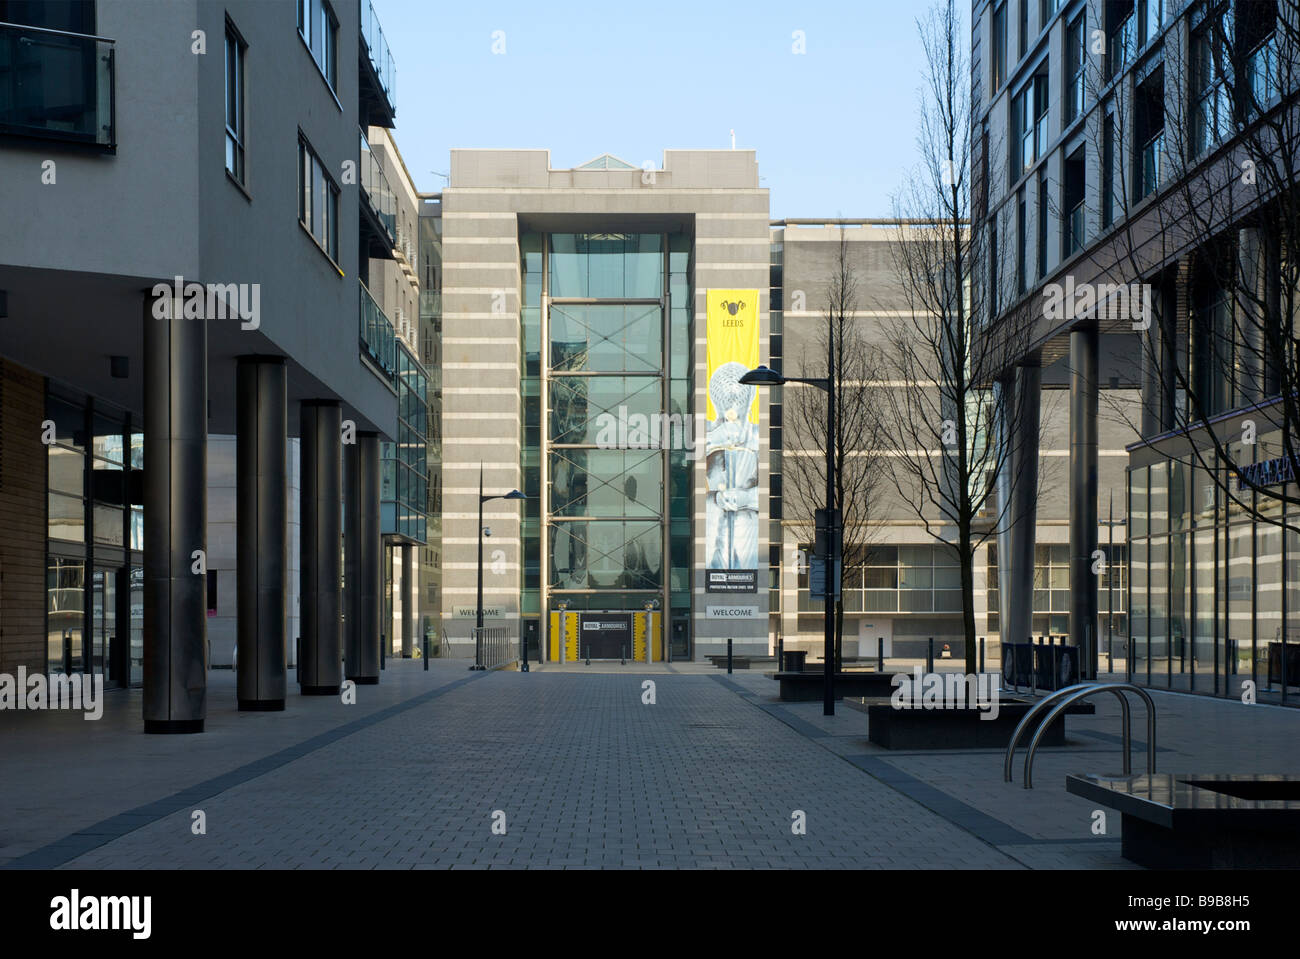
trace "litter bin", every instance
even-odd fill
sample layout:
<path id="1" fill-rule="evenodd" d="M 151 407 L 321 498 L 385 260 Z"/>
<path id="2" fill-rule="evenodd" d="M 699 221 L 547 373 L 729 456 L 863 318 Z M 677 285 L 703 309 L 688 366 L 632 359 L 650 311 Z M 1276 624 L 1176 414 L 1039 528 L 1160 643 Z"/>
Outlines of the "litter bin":
<path id="1" fill-rule="evenodd" d="M 807 651 L 801 650 L 796 651 L 784 651 L 783 655 L 784 657 L 783 670 L 786 672 L 803 672 Z"/>
<path id="2" fill-rule="evenodd" d="M 1052 691 L 1065 688 L 1078 682 L 1079 651 L 1076 647 L 1064 644 L 1045 644 L 1035 646 L 1036 660 L 1036 684 L 1038 689 Z"/>

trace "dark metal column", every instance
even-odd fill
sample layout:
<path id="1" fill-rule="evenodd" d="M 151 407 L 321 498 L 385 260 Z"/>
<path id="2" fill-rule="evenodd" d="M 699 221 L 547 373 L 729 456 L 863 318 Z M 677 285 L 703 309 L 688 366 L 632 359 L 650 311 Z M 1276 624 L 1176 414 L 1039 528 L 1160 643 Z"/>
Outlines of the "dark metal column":
<path id="1" fill-rule="evenodd" d="M 341 510 L 341 408 L 337 401 L 303 401 L 301 412 L 300 572 L 301 659 L 297 674 L 303 695 L 336 695 L 342 683 L 342 605 L 341 586 L 342 564 Z"/>
<path id="2" fill-rule="evenodd" d="M 345 447 L 345 508 L 346 605 L 345 675 L 360 686 L 379 683 L 382 582 L 380 565 L 381 549 L 380 516 L 380 446 L 378 433 L 359 432 L 356 443 Z"/>
<path id="3" fill-rule="evenodd" d="M 286 694 L 286 616 L 288 498 L 286 480 L 287 432 L 286 365 L 281 357 L 242 356 L 237 361 L 237 647 L 237 697 L 239 710 L 264 711 L 284 710 Z"/>
<path id="4" fill-rule="evenodd" d="M 1016 642 L 1021 641 L 1009 632 L 1012 570 L 1010 558 L 1012 549 L 1010 505 L 1012 501 L 1013 450 L 1016 438 L 1012 432 L 1014 426 L 1011 416 L 1014 404 L 1016 378 L 1013 373 L 993 383 L 1001 440 L 1009 446 L 1002 459 L 997 488 L 1000 520 L 996 541 L 999 594 L 998 612 L 999 632 L 1003 642 Z"/>
<path id="5" fill-rule="evenodd" d="M 1070 574 L 1070 642 L 1079 649 L 1079 678 L 1095 678 L 1097 666 L 1097 579 L 1093 569 L 1093 552 L 1097 550 L 1098 444 L 1098 333 L 1096 329 L 1074 329 L 1070 335 L 1070 471 L 1069 494 Z"/>
<path id="6" fill-rule="evenodd" d="M 153 294 L 146 294 L 144 301 L 144 439 L 145 444 L 144 499 L 143 719 L 146 733 L 202 733 L 206 714 L 206 561 L 205 546 L 206 524 L 207 360 L 206 320 L 181 318 L 180 303 L 168 296 L 158 305 L 165 318 L 155 318 Z"/>
<path id="7" fill-rule="evenodd" d="M 1007 580 L 998 583 L 1007 596 L 1000 604 L 1006 611 L 1006 620 L 1002 624 L 1002 642 L 1024 643 L 1029 641 L 1032 632 L 1033 584 L 1036 538 L 1036 510 L 1038 489 L 1041 371 L 1035 356 L 1032 366 L 1027 363 L 1016 367 L 1013 387 L 1006 410 L 1011 445 L 1008 455 L 1008 492 L 1011 502 L 1003 521 L 1007 524 L 1005 572 Z"/>
<path id="8" fill-rule="evenodd" d="M 416 620 L 416 612 L 413 586 L 414 578 L 413 546 L 409 544 L 402 544 L 401 549 L 402 562 L 401 585 L 402 632 L 402 658 L 412 658 Z"/>

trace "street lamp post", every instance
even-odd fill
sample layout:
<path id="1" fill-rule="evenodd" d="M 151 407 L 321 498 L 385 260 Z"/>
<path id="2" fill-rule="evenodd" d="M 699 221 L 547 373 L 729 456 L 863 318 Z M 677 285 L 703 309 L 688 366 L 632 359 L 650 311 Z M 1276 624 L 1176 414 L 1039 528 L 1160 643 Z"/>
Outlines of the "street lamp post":
<path id="1" fill-rule="evenodd" d="M 506 494 L 483 495 L 483 473 L 481 463 L 478 501 L 478 533 L 477 578 L 476 627 L 475 633 L 476 645 L 475 664 L 469 668 L 473 670 L 484 670 L 483 657 L 483 562 L 483 503 L 496 499 L 518 500 L 525 499 L 525 494 L 516 489 Z"/>
<path id="2" fill-rule="evenodd" d="M 834 716 L 834 674 L 836 669 L 834 596 L 836 583 L 835 572 L 839 565 L 841 546 L 838 525 L 835 521 L 836 489 L 835 478 L 835 443 L 836 439 L 834 373 L 834 332 L 832 327 L 828 341 L 828 374 L 826 378 L 808 378 L 786 377 L 763 365 L 740 377 L 741 384 L 760 386 L 778 386 L 788 383 L 800 383 L 824 390 L 828 395 L 826 455 L 826 529 L 826 567 L 824 605 L 824 716 Z"/>
<path id="3" fill-rule="evenodd" d="M 1114 620 L 1113 597 L 1114 574 L 1113 565 L 1114 561 L 1113 538 L 1114 526 L 1127 526 L 1127 518 L 1115 520 L 1113 510 L 1113 490 L 1110 495 L 1109 518 L 1100 523 L 1108 527 L 1108 550 L 1106 571 L 1107 575 L 1107 660 L 1108 672 L 1113 672 L 1113 632 Z M 1095 661 L 1092 673 L 1095 679 Z"/>

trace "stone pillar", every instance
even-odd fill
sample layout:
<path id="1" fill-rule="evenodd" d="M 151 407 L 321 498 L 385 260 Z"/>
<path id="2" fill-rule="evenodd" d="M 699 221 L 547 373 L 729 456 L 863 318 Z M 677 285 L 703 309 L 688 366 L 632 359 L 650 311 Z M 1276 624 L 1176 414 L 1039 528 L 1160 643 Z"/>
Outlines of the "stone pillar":
<path id="1" fill-rule="evenodd" d="M 239 710 L 284 710 L 286 690 L 286 655 L 287 533 L 288 503 L 286 465 L 287 424 L 286 361 L 277 357 L 246 356 L 238 358 L 237 379 L 237 696 Z"/>
<path id="2" fill-rule="evenodd" d="M 1097 549 L 1098 441 L 1098 335 L 1097 329 L 1074 329 L 1070 335 L 1070 439 L 1069 524 L 1070 550 L 1070 607 L 1069 620 L 1070 642 L 1079 650 L 1079 678 L 1095 678 L 1097 665 L 1097 577 L 1093 570 L 1093 552 Z"/>
<path id="3" fill-rule="evenodd" d="M 1281 316 L 1280 283 L 1276 241 L 1258 227 L 1238 230 L 1238 257 L 1240 290 L 1235 307 L 1238 317 L 1237 322 L 1243 342 L 1240 358 L 1242 401 L 1254 403 L 1278 392 L 1280 387 L 1272 353 L 1277 351 L 1276 340 L 1270 345 L 1268 332 L 1278 330 Z"/>
<path id="4" fill-rule="evenodd" d="M 342 607 L 341 584 L 342 565 L 341 508 L 341 409 L 338 401 L 303 401 L 301 410 L 300 577 L 301 658 L 298 668 L 299 685 L 304 695 L 337 695 L 342 681 Z"/>
<path id="5" fill-rule="evenodd" d="M 345 471 L 346 533 L 345 537 L 347 614 L 345 652 L 345 676 L 359 685 L 379 683 L 381 617 L 382 609 L 380 506 L 380 447 L 378 433 L 359 432 L 356 443 L 345 447 Z"/>
<path id="6" fill-rule="evenodd" d="M 1034 561 L 1035 557 L 1041 391 L 1041 370 L 1037 355 L 1016 367 L 1011 389 L 1005 390 L 1004 427 L 1009 447 L 1005 460 L 1002 485 L 1010 506 L 1003 511 L 1003 529 L 999 536 L 999 571 L 1001 634 L 1003 642 L 1023 643 L 1029 641 L 1032 630 Z"/>
<path id="7" fill-rule="evenodd" d="M 156 300 L 151 291 L 144 297 L 144 507 L 143 714 L 145 733 L 202 733 L 206 714 L 207 619 L 206 614 L 206 545 L 207 357 L 206 319 L 183 319 L 180 303 L 169 292 Z"/>

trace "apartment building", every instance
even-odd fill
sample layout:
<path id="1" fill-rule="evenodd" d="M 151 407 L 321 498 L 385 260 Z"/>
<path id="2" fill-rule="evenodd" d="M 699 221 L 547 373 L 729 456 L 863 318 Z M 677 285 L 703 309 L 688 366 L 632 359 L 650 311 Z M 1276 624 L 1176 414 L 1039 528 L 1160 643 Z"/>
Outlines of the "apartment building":
<path id="1" fill-rule="evenodd" d="M 343 680 L 378 682 L 381 623 L 380 443 L 399 439 L 397 336 L 384 312 L 368 309 L 363 284 L 372 250 L 397 242 L 375 226 L 376 200 L 358 175 L 365 129 L 393 126 L 396 75 L 372 7 L 354 0 L 300 0 L 296 3 L 189 0 L 141 7 L 121 0 L 0 6 L 0 202 L 10 227 L 0 239 L 0 510 L 7 532 L 0 544 L 0 671 L 100 673 L 109 687 L 142 686 L 146 732 L 201 732 L 207 709 L 209 664 L 237 659 L 240 709 L 285 709 L 291 662 L 302 694 L 335 694 Z"/>
<path id="2" fill-rule="evenodd" d="M 1296 295 L 1294 189 L 1294 158 L 1300 7 L 1292 0 L 1004 0 L 974 3 L 971 66 L 977 183 L 975 225 L 985 233 L 987 257 L 979 272 L 988 325 L 1026 306 L 1038 313 L 1034 341 L 1008 379 L 1034 390 L 1053 362 L 1070 368 L 1070 637 L 1075 644 L 1097 634 L 1096 569 L 1089 559 L 1099 542 L 1098 415 L 1115 376 L 1137 381 L 1141 397 L 1127 449 L 1129 654 L 1122 667 L 1133 680 L 1156 687 L 1239 698 L 1247 681 L 1262 701 L 1293 702 L 1300 676 L 1296 634 L 1287 625 L 1300 604 L 1294 561 L 1300 548 L 1287 518 L 1294 507 L 1294 419 L 1288 415 Z M 1011 602 L 1024 605 L 1030 592 L 1019 582 Z M 1107 351 L 1108 339 L 1128 345 Z"/>

